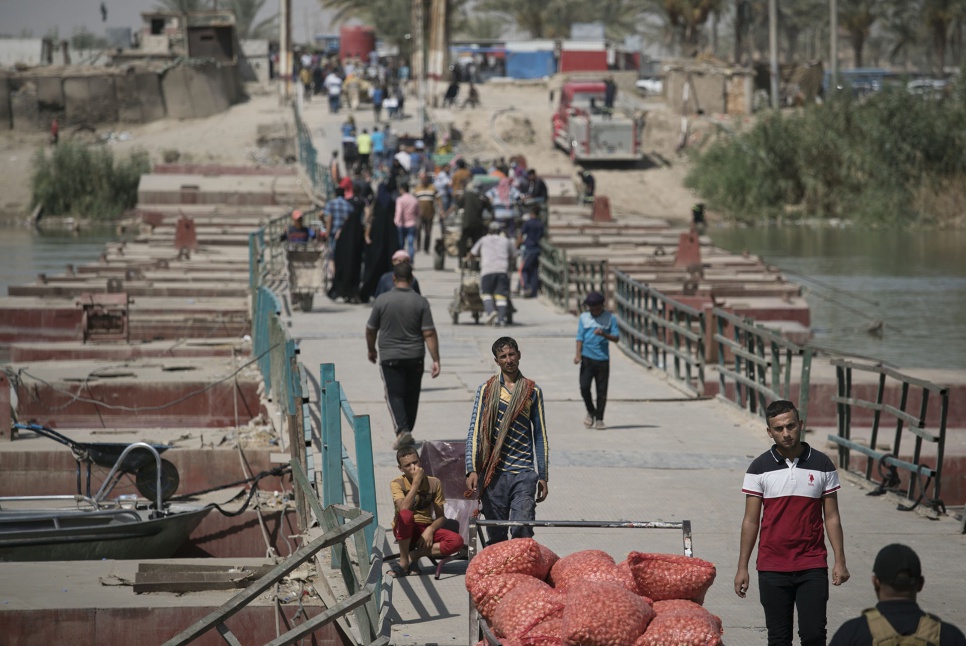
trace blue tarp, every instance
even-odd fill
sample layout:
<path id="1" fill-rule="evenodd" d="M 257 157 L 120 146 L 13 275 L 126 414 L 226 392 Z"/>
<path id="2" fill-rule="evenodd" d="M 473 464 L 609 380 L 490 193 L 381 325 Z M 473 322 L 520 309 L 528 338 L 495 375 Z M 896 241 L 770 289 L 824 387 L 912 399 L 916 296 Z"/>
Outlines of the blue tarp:
<path id="1" fill-rule="evenodd" d="M 555 59 L 552 51 L 534 51 L 520 52 L 506 51 L 506 77 L 518 79 L 535 79 L 553 75 L 556 71 Z"/>

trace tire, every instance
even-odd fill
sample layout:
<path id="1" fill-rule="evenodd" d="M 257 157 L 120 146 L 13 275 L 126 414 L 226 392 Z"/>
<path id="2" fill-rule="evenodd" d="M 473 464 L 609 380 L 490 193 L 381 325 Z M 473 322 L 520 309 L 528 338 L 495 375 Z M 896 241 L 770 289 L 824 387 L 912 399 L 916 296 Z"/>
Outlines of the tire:
<path id="1" fill-rule="evenodd" d="M 155 461 L 151 460 L 148 464 L 138 470 L 135 475 L 136 489 L 146 498 L 152 501 L 156 500 L 157 494 L 157 467 Z M 161 497 L 163 501 L 170 499 L 177 490 L 180 483 L 180 476 L 174 464 L 165 459 L 161 459 Z"/>

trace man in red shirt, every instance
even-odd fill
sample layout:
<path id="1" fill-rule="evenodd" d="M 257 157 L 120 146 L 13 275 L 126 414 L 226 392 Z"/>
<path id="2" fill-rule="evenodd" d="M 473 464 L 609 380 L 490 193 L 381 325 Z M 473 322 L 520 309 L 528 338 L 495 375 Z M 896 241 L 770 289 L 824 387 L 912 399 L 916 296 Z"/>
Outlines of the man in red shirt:
<path id="1" fill-rule="evenodd" d="M 800 440 L 804 426 L 793 403 L 779 399 L 766 408 L 767 433 L 776 445 L 753 461 L 744 477 L 742 490 L 746 495 L 746 506 L 741 528 L 739 563 L 734 582 L 735 593 L 744 599 L 749 588 L 748 563 L 760 531 L 757 564 L 760 600 L 764 608 L 769 646 L 791 646 L 793 635 L 793 615 L 797 607 L 799 622 L 799 634 L 802 646 L 826 646 L 826 607 L 829 595 L 826 532 L 834 554 L 832 584 L 838 586 L 849 579 L 844 550 L 844 540 L 836 493 L 841 487 L 834 464 L 828 457 Z"/>

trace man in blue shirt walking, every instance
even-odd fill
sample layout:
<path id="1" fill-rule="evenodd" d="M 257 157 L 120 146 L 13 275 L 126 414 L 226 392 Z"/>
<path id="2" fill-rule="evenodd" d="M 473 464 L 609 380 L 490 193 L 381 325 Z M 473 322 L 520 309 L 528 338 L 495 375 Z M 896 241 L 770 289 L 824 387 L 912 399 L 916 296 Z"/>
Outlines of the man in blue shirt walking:
<path id="1" fill-rule="evenodd" d="M 579 381 L 581 393 L 587 410 L 587 416 L 584 421 L 585 427 L 605 430 L 604 416 L 609 378 L 609 342 L 617 342 L 619 338 L 617 319 L 613 314 L 604 310 L 605 297 L 599 292 L 589 292 L 584 302 L 589 311 L 583 312 L 579 318 L 574 363 L 580 365 Z M 597 402 L 595 407 L 591 392 L 591 381 L 596 383 Z"/>

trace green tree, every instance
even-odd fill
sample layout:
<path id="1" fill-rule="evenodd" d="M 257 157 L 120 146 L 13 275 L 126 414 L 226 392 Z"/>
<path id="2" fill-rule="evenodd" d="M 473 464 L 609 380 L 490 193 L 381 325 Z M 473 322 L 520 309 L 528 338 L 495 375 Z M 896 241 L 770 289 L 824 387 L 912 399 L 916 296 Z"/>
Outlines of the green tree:
<path id="1" fill-rule="evenodd" d="M 249 39 L 253 38 L 270 39 L 277 37 L 279 25 L 279 18 L 277 13 L 256 23 L 256 17 L 264 8 L 268 0 L 229 0 L 226 7 L 235 14 L 237 35 L 241 39 Z M 277 6 L 276 2 L 271 6 Z"/>
<path id="2" fill-rule="evenodd" d="M 82 27 L 75 30 L 70 39 L 70 46 L 77 50 L 82 50 L 105 49 L 109 47 L 108 41 L 104 37 L 97 36 L 85 28 Z"/>
<path id="3" fill-rule="evenodd" d="M 685 56 L 696 56 L 700 51 L 703 27 L 712 13 L 722 9 L 726 0 L 647 0 L 642 8 L 643 12 L 656 16 L 663 22 L 671 45 L 680 47 Z"/>
<path id="4" fill-rule="evenodd" d="M 487 40 L 500 38 L 504 31 L 505 27 L 505 21 L 498 16 L 475 13 L 472 17 L 468 16 L 464 13 L 461 14 L 458 20 L 454 21 L 454 31 L 461 36 L 471 40 L 476 39 Z"/>
<path id="5" fill-rule="evenodd" d="M 212 8 L 211 0 L 156 0 L 155 10 L 181 13 L 185 13 L 208 10 Z"/>
<path id="6" fill-rule="evenodd" d="M 854 52 L 854 67 L 863 67 L 863 50 L 866 40 L 869 36 L 871 28 L 876 19 L 876 12 L 878 3 L 874 0 L 840 0 L 838 5 L 839 23 L 840 27 L 846 30 Z"/>
<path id="7" fill-rule="evenodd" d="M 478 6 L 479 10 L 504 16 L 511 22 L 534 38 L 548 38 L 548 31 L 547 18 L 554 13 L 553 0 L 549 3 L 544 0 L 483 0 Z"/>
<path id="8" fill-rule="evenodd" d="M 966 2 L 962 0 L 923 0 L 923 18 L 930 37 L 933 53 L 934 72 L 942 75 L 945 66 L 946 52 L 951 30 L 953 26 L 966 15 Z"/>

